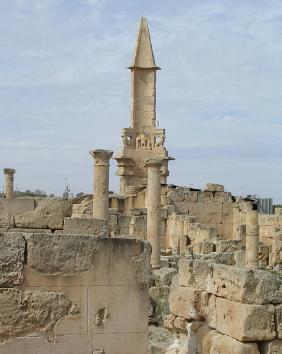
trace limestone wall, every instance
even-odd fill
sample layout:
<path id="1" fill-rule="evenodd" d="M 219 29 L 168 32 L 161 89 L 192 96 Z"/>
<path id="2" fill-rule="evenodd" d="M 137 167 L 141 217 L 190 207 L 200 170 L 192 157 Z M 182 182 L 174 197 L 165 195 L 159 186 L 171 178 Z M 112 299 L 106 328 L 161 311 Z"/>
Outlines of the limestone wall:
<path id="1" fill-rule="evenodd" d="M 148 324 L 148 283 L 150 276 L 150 246 L 142 241 L 129 239 L 113 239 L 82 235 L 29 234 L 17 232 L 0 233 L 0 354 L 42 354 L 46 353 L 59 354 L 91 354 L 95 353 L 116 354 L 127 354 L 131 353 L 144 354 L 148 352 L 147 328 Z"/>
<path id="2" fill-rule="evenodd" d="M 178 264 L 179 270 L 177 275 L 173 278 L 168 297 L 170 313 L 164 320 L 164 326 L 172 332 L 178 340 L 170 348 L 176 350 L 180 353 L 188 353 L 219 354 L 235 353 L 240 354 L 269 354 L 282 352 L 282 339 L 281 332 L 282 320 L 281 316 L 282 300 L 282 274 L 259 269 L 255 270 L 248 270 L 224 264 L 219 264 L 214 260 L 201 258 L 195 259 L 181 259 Z"/>
<path id="3" fill-rule="evenodd" d="M 267 215 L 261 214 L 259 216 L 260 236 L 260 240 L 266 244 L 269 245 L 273 244 L 272 243 L 273 237 L 273 232 L 274 234 L 276 228 L 282 228 L 282 215 L 276 214 L 271 215 Z"/>
<path id="4" fill-rule="evenodd" d="M 233 232 L 233 219 L 232 215 L 233 209 L 233 200 L 231 194 L 232 193 L 224 192 L 223 187 L 221 191 L 204 190 L 202 191 L 194 191 L 189 188 L 183 187 L 168 187 L 163 188 L 162 195 L 162 205 L 166 206 L 170 205 L 174 207 L 174 211 L 178 214 L 187 215 L 196 217 L 198 222 L 209 227 L 215 228 L 219 237 L 226 239 L 231 239 Z"/>
<path id="5" fill-rule="evenodd" d="M 60 198 L 32 198 L 17 198 L 10 200 L 0 199 L 0 230 L 4 231 L 7 230 L 25 230 L 29 229 L 36 230 L 50 230 L 48 231 L 62 230 L 64 226 L 64 218 L 72 215 L 72 200 Z"/>

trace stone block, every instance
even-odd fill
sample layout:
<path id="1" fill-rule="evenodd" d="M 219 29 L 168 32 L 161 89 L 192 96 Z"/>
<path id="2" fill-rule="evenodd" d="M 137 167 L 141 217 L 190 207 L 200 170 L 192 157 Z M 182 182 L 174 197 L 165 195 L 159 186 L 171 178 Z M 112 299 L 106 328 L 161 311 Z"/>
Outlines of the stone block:
<path id="1" fill-rule="evenodd" d="M 5 230 L 11 227 L 14 227 L 14 217 L 8 213 L 8 211 L 4 206 L 2 202 L 2 200 L 0 200 L 0 228 L 4 228 Z"/>
<path id="2" fill-rule="evenodd" d="M 216 247 L 214 242 L 206 241 L 205 241 L 202 243 L 202 247 L 201 252 L 204 254 L 208 254 L 214 252 Z"/>
<path id="3" fill-rule="evenodd" d="M 210 327 L 215 329 L 216 327 L 216 296 L 212 295 L 209 298 L 208 302 L 207 313 L 206 312 L 207 323 L 209 326 Z"/>
<path id="4" fill-rule="evenodd" d="M 232 253 L 211 252 L 213 253 L 206 254 L 202 254 L 194 255 L 194 259 L 205 261 L 209 261 L 213 263 L 216 263 L 228 265 L 233 265 L 234 263 L 234 254 Z"/>
<path id="5" fill-rule="evenodd" d="M 193 261 L 185 259 L 180 259 L 178 263 L 178 267 L 179 283 L 180 286 L 187 286 L 185 287 L 193 286 L 196 288 L 201 289 L 205 289 L 206 285 L 206 277 L 208 276 L 209 272 L 209 263 L 208 261 L 196 260 Z"/>
<path id="6" fill-rule="evenodd" d="M 189 203 L 188 205 L 188 209 L 189 215 L 197 217 L 199 216 L 200 217 L 202 213 L 203 209 L 203 207 L 204 203 L 202 202 L 195 202 L 193 203 Z"/>
<path id="7" fill-rule="evenodd" d="M 155 301 L 156 301 L 160 298 L 168 298 L 169 292 L 169 286 L 167 285 L 163 285 L 165 286 L 154 286 L 149 288 L 149 296 Z"/>
<path id="8" fill-rule="evenodd" d="M 72 213 L 72 204 L 71 200 L 59 198 L 38 198 L 36 201 L 36 207 L 34 211 L 25 212 L 25 213 L 15 216 L 15 226 L 20 228 L 39 229 L 63 229 L 64 219 L 66 217 L 70 217 Z"/>
<path id="9" fill-rule="evenodd" d="M 53 354 L 68 354 L 87 353 L 92 354 L 92 337 L 93 336 L 85 334 L 87 335 L 68 335 L 58 336 L 54 342 L 50 344 L 50 353 Z M 38 351 L 36 354 L 41 354 L 42 353 Z"/>
<path id="10" fill-rule="evenodd" d="M 112 234 L 116 235 L 118 231 L 118 216 L 113 214 L 112 214 L 110 215 L 109 216 L 109 231 L 112 236 Z M 106 226 L 105 224 L 105 228 L 106 230 Z"/>
<path id="11" fill-rule="evenodd" d="M 171 287 L 169 295 L 169 304 L 170 312 L 175 315 L 184 318 L 188 320 L 200 320 L 199 308 L 200 304 L 201 290 L 195 289 L 191 287 L 183 287 L 177 286 L 179 287 Z"/>
<path id="12" fill-rule="evenodd" d="M 128 228 L 129 225 L 131 221 L 131 217 L 129 216 L 119 215 L 118 218 L 118 224 L 121 229 L 124 228 Z"/>
<path id="13" fill-rule="evenodd" d="M 257 343 L 243 343 L 229 336 L 223 335 L 218 333 L 212 337 L 211 344 L 211 348 L 209 353 L 207 354 L 260 354 L 259 350 L 258 349 Z"/>
<path id="14" fill-rule="evenodd" d="M 56 274 L 71 275 L 91 270 L 94 266 L 95 258 L 95 254 L 99 248 L 99 240 L 104 240 L 93 236 L 75 235 L 66 235 L 30 234 L 27 238 L 27 247 L 28 257 L 27 264 L 28 268 L 36 272 L 47 274 Z"/>
<path id="15" fill-rule="evenodd" d="M 193 191 L 188 191 L 186 192 L 185 193 L 185 200 L 187 203 L 196 202 L 198 201 L 198 198 L 199 192 Z"/>
<path id="16" fill-rule="evenodd" d="M 172 280 L 172 278 L 177 272 L 177 270 L 173 268 L 161 268 L 153 271 L 154 275 L 154 278 L 157 285 L 162 285 L 160 286 L 166 285 L 170 285 Z"/>
<path id="17" fill-rule="evenodd" d="M 9 215 L 15 216 L 29 211 L 33 211 L 35 208 L 35 202 L 34 198 L 30 197 L 19 197 L 21 198 L 9 199 L 4 199 L 0 201 L 4 207 L 7 211 Z"/>
<path id="18" fill-rule="evenodd" d="M 214 264 L 210 266 L 212 270 L 207 279 L 207 290 L 217 296 L 223 297 L 232 300 L 246 303 L 267 304 L 271 303 L 278 304 L 282 303 L 282 277 L 280 274 L 264 270 L 254 270 L 230 267 L 225 265 L 218 264 Z"/>
<path id="19" fill-rule="evenodd" d="M 217 297 L 216 300 L 216 329 L 220 332 L 241 341 L 262 341 L 271 340 L 276 337 L 274 316 L 275 310 L 274 305 L 254 305 L 246 304 Z"/>
<path id="20" fill-rule="evenodd" d="M 210 191 L 205 191 L 201 192 L 198 192 L 198 200 L 199 202 L 212 201 L 214 200 L 214 193 Z"/>
<path id="21" fill-rule="evenodd" d="M 0 341 L 9 339 L 29 334 L 51 334 L 54 327 L 59 320 L 70 314 L 74 308 L 70 300 L 66 299 L 63 293 L 44 290 L 26 290 L 26 291 L 15 289 L 0 289 Z"/>
<path id="22" fill-rule="evenodd" d="M 237 251 L 241 249 L 241 241 L 239 240 L 220 240 L 216 241 L 216 252 L 233 252 Z"/>
<path id="23" fill-rule="evenodd" d="M 0 287 L 11 287 L 22 284 L 24 278 L 23 274 L 25 258 L 25 239 L 21 233 L 11 233 L 0 234 Z"/>
<path id="24" fill-rule="evenodd" d="M 112 334 L 118 332 L 129 332 L 133 333 L 144 332 L 147 330 L 148 322 L 148 292 L 147 287 L 143 287 L 138 284 L 133 285 L 121 286 L 92 286 L 88 288 L 88 333 L 97 334 L 107 333 Z M 107 317 L 104 319 L 101 325 L 97 325 L 96 320 L 97 313 L 103 309 L 108 309 Z"/>
<path id="25" fill-rule="evenodd" d="M 221 202 L 209 201 L 205 201 L 203 204 L 203 211 L 202 211 L 204 215 L 221 215 L 222 213 L 222 209 L 223 203 Z"/>
<path id="26" fill-rule="evenodd" d="M 279 340 L 277 339 L 272 341 L 259 343 L 260 354 L 281 354 L 282 352 L 282 340 Z"/>
<path id="27" fill-rule="evenodd" d="M 277 326 L 277 337 L 280 339 L 282 339 L 282 305 L 280 305 L 275 307 L 275 319 Z"/>
<path id="28" fill-rule="evenodd" d="M 236 251 L 235 250 L 234 255 L 235 263 L 236 267 L 240 268 L 244 268 L 245 266 L 245 249 L 240 249 L 242 250 Z"/>
<path id="29" fill-rule="evenodd" d="M 215 201 L 224 202 L 229 202 L 231 201 L 232 203 L 232 198 L 231 193 L 227 192 L 220 192 L 218 191 L 213 193 L 213 197 Z"/>
<path id="30" fill-rule="evenodd" d="M 204 186 L 203 191 L 220 192 L 224 192 L 224 186 L 219 184 L 209 183 L 208 183 Z"/>
<path id="31" fill-rule="evenodd" d="M 175 209 L 177 213 L 182 214 L 187 214 L 189 209 L 188 210 L 188 205 L 184 202 L 174 202 Z"/>
<path id="32" fill-rule="evenodd" d="M 91 218 L 69 218 L 69 217 L 64 219 L 64 231 L 62 231 L 66 234 L 87 235 L 93 235 L 103 237 L 108 235 L 108 229 L 107 222 L 104 220 L 97 219 Z M 111 222 L 113 217 L 117 217 L 115 215 L 111 215 Z"/>
<path id="33" fill-rule="evenodd" d="M 183 191 L 181 190 L 173 189 L 175 190 L 170 190 L 168 193 L 168 195 L 170 199 L 173 203 L 176 202 L 183 202 L 185 198 L 185 195 Z"/>

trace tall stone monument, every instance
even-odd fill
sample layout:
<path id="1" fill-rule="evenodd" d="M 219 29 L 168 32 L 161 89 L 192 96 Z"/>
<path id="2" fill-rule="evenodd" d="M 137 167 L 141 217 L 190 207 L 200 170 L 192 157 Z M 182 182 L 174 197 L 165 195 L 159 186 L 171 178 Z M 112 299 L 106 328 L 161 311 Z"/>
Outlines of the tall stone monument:
<path id="1" fill-rule="evenodd" d="M 114 157 L 117 161 L 118 165 L 117 173 L 120 177 L 120 193 L 134 193 L 147 185 L 147 169 L 144 165 L 146 160 L 157 159 L 162 159 L 163 161 L 161 168 L 161 183 L 165 183 L 168 175 L 168 160 L 173 159 L 168 157 L 168 153 L 165 147 L 165 129 L 159 128 L 156 116 L 156 73 L 160 68 L 156 65 L 152 48 L 148 25 L 146 19 L 142 17 L 140 23 L 138 35 L 132 63 L 129 68 L 131 71 L 131 124 L 129 128 L 122 129 L 121 134 L 122 142 L 123 146 L 120 152 Z"/>

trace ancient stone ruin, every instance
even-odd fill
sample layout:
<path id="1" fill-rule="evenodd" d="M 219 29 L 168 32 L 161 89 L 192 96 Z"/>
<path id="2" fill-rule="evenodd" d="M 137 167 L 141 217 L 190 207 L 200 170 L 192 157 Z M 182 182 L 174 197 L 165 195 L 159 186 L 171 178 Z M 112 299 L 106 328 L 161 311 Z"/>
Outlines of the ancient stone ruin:
<path id="1" fill-rule="evenodd" d="M 4 168 L 4 196 L 0 201 L 0 354 L 174 354 L 282 354 L 282 216 L 280 212 L 268 215 L 259 213 L 256 201 L 233 196 L 218 184 L 208 183 L 201 190 L 167 183 L 169 155 L 165 147 L 165 130 L 158 127 L 156 116 L 156 66 L 146 19 L 142 17 L 131 67 L 131 126 L 122 130 L 122 149 L 113 156 L 113 151 L 96 149 L 89 151 L 94 163 L 94 176 L 93 195 L 80 198 L 14 197 L 15 169 Z M 120 190 L 117 194 L 109 193 L 109 169 L 112 156 L 117 161 Z"/>

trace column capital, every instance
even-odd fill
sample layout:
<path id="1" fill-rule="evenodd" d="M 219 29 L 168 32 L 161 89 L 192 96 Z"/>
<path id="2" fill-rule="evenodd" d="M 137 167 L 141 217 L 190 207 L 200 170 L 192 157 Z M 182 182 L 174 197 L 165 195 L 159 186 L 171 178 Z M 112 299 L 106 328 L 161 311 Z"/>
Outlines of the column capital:
<path id="1" fill-rule="evenodd" d="M 16 170 L 11 168 L 5 168 L 4 167 L 3 172 L 5 175 L 13 176 L 15 174 Z"/>
<path id="2" fill-rule="evenodd" d="M 92 149 L 89 153 L 93 158 L 95 160 L 95 164 L 98 165 L 109 165 L 109 161 L 113 154 L 113 151 L 109 150 L 97 149 L 93 150 Z"/>
<path id="3" fill-rule="evenodd" d="M 144 165 L 146 167 L 153 167 L 160 168 L 162 165 L 164 161 L 164 159 L 146 159 Z"/>

